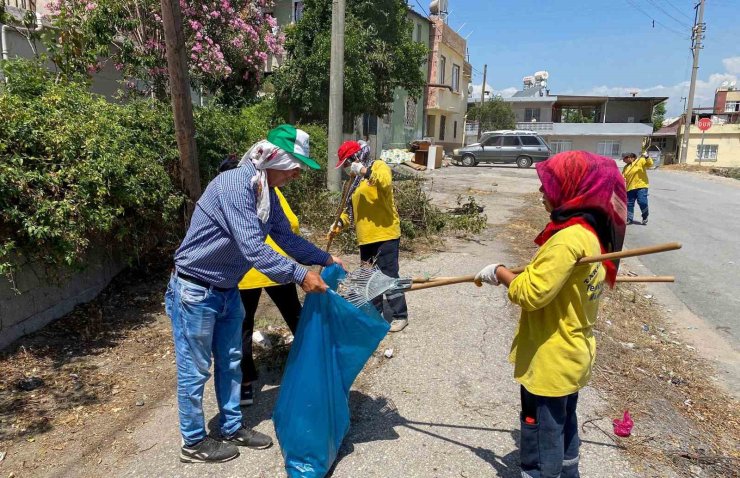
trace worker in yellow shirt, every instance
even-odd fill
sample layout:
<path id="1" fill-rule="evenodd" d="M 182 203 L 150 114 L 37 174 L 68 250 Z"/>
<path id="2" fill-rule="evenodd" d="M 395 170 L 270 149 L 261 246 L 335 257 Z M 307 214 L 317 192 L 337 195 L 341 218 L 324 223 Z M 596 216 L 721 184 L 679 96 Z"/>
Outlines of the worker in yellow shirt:
<path id="1" fill-rule="evenodd" d="M 576 267 L 576 261 L 583 257 L 621 250 L 626 227 L 626 193 L 624 181 L 614 160 L 583 151 L 567 151 L 537 165 L 544 207 L 550 214 L 550 222 L 535 240 L 540 247 L 532 261 L 518 276 L 501 264 L 491 264 L 480 271 L 476 277 L 478 281 L 507 286 L 509 299 L 522 308 L 519 326 L 511 348 L 510 359 L 514 364 L 514 377 L 520 383 L 521 409 L 520 455 L 523 477 L 553 477 L 572 478 L 578 476 L 579 442 L 576 410 L 579 390 L 587 384 L 591 376 L 596 347 L 593 329 L 605 284 L 614 286 L 618 264 L 610 261 Z"/>
<path id="2" fill-rule="evenodd" d="M 640 207 L 642 218 L 642 225 L 647 225 L 649 212 L 648 205 L 648 194 L 649 182 L 647 173 L 647 169 L 651 168 L 654 164 L 653 159 L 649 157 L 647 153 L 643 153 L 639 158 L 633 153 L 625 153 L 622 158 L 626 164 L 623 169 L 622 173 L 625 179 L 627 190 L 627 224 L 633 224 L 634 206 L 636 201 Z"/>
<path id="3" fill-rule="evenodd" d="M 339 147 L 337 168 L 348 167 L 353 180 L 348 196 L 344 212 L 336 223 L 331 226 L 329 235 L 333 236 L 354 222 L 362 262 L 373 262 L 385 274 L 391 277 L 399 277 L 399 245 L 401 232 L 399 216 L 394 201 L 392 181 L 392 173 L 389 166 L 383 160 L 372 160 L 368 145 L 363 141 L 347 141 Z M 396 292 L 386 297 L 393 314 L 390 331 L 398 332 L 404 329 L 408 324 L 407 304 L 403 293 Z M 373 299 L 374 306 L 383 314 L 383 296 Z"/>
<path id="4" fill-rule="evenodd" d="M 302 308 L 298 295 L 296 285 L 292 283 L 284 284 L 278 284 L 256 269 L 253 268 L 247 272 L 238 285 L 243 306 L 245 310 L 245 315 L 242 327 L 242 358 L 241 362 L 242 378 L 240 405 L 247 406 L 254 404 L 254 383 L 259 378 L 253 355 L 252 342 L 252 336 L 254 332 L 255 316 L 263 289 L 277 307 L 291 332 L 295 335 Z M 294 233 L 299 234 L 299 220 L 290 207 L 282 192 L 276 187 L 274 189 L 284 213 L 290 224 L 291 229 Z M 238 161 L 231 157 L 219 166 L 219 172 L 237 167 Z M 265 243 L 283 256 L 288 255 L 283 251 L 268 234 Z"/>

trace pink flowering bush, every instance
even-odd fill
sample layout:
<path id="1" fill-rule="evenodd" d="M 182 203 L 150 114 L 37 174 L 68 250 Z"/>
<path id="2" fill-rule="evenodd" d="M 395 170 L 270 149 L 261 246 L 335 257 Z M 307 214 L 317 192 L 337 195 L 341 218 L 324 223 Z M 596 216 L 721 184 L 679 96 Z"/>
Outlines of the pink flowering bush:
<path id="1" fill-rule="evenodd" d="M 90 75 L 100 70 L 108 61 L 127 78 L 127 84 L 146 94 L 151 93 L 161 98 L 167 95 L 167 74 L 164 37 L 159 0 L 52 0 L 48 5 L 52 15 L 52 20 L 60 33 L 47 32 L 46 41 L 52 57 L 63 75 Z M 263 71 L 271 56 L 282 55 L 284 38 L 278 31 L 275 18 L 269 13 L 272 9 L 272 0 L 180 0 L 191 81 L 194 87 L 219 95 L 227 103 L 238 103 L 253 96 L 259 85 Z"/>

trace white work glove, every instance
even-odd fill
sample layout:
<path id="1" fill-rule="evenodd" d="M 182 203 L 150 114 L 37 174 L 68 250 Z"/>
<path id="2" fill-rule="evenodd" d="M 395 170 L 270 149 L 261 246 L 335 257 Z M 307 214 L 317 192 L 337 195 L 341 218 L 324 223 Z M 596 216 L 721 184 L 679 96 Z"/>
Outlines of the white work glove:
<path id="1" fill-rule="evenodd" d="M 362 163 L 358 161 L 351 163 L 350 170 L 351 168 L 351 173 L 355 175 L 356 176 L 360 176 L 362 175 L 362 171 L 364 167 Z"/>
<path id="2" fill-rule="evenodd" d="M 329 231 L 327 235 L 328 238 L 333 237 L 340 233 L 344 225 L 342 220 L 338 219 L 336 222 L 331 225 Z"/>
<path id="3" fill-rule="evenodd" d="M 496 269 L 502 264 L 490 264 L 482 269 L 475 277 L 475 282 L 478 283 L 484 282 L 496 286 L 501 285 L 496 277 Z"/>

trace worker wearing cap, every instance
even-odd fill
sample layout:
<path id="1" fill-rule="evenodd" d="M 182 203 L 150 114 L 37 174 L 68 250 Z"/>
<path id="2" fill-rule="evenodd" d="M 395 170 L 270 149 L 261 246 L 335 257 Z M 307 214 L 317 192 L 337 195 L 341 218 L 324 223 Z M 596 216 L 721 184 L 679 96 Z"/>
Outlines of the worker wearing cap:
<path id="1" fill-rule="evenodd" d="M 255 268 L 277 283 L 297 283 L 308 293 L 326 292 L 327 286 L 318 274 L 298 264 L 327 265 L 341 262 L 293 232 L 274 190 L 297 178 L 303 168 L 320 169 L 319 164 L 309 157 L 309 135 L 290 125 L 282 125 L 269 132 L 267 139 L 254 145 L 244 157 L 237 168 L 221 173 L 212 180 L 196 204 L 186 236 L 175 255 L 175 267 L 165 297 L 166 313 L 171 318 L 176 356 L 179 421 L 183 444 L 180 456 L 182 462 L 223 462 L 239 456 L 237 447 L 266 448 L 273 444 L 269 437 L 243 426 L 240 402 L 242 341 L 241 330 L 245 313 L 237 286 L 247 271 Z M 214 361 L 214 381 L 219 413 L 220 440 L 207 436 L 202 405 L 204 386 L 210 376 L 211 356 Z M 293 260 L 280 254 L 264 242 L 268 234 Z"/>
<path id="2" fill-rule="evenodd" d="M 348 193 L 345 209 L 337 223 L 332 225 L 329 235 L 334 236 L 347 226 L 354 223 L 362 261 L 374 263 L 385 274 L 391 277 L 399 278 L 399 245 L 401 232 L 399 216 L 394 201 L 391 170 L 385 162 L 371 159 L 369 147 L 364 141 L 347 141 L 338 149 L 338 161 L 336 167 L 349 167 L 353 182 Z M 386 296 L 393 314 L 390 331 L 399 332 L 408 325 L 408 315 L 405 295 L 399 291 Z M 373 303 L 379 312 L 383 313 L 383 296 L 373 299 Z"/>
<path id="3" fill-rule="evenodd" d="M 648 193 L 649 183 L 647 170 L 653 166 L 653 160 L 646 152 L 641 154 L 639 158 L 633 153 L 625 153 L 622 158 L 625 163 L 622 173 L 626 181 L 627 193 L 627 224 L 640 224 L 633 220 L 635 202 L 637 202 L 640 208 L 642 217 L 641 225 L 647 225 L 649 212 L 648 201 Z"/>

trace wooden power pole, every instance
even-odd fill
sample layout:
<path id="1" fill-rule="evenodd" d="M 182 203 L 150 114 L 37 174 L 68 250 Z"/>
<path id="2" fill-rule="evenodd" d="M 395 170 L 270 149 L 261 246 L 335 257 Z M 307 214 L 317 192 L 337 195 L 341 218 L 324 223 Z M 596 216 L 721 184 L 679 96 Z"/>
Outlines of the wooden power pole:
<path id="1" fill-rule="evenodd" d="M 186 211 L 188 221 L 195 205 L 201 194 L 200 176 L 193 115 L 191 93 L 187 69 L 187 59 L 185 51 L 185 43 L 182 25 L 182 16 L 179 0 L 161 0 L 162 18 L 164 29 L 171 98 L 176 136 L 180 158 L 180 177 L 182 186 L 190 201 Z"/>
<path id="2" fill-rule="evenodd" d="M 344 80 L 344 48 L 345 26 L 345 0 L 332 0 L 332 26 L 330 72 L 329 118 L 328 137 L 328 144 L 327 187 L 330 191 L 339 192 L 341 188 L 341 170 L 333 168 L 338 159 L 337 152 L 341 144 L 343 127 L 343 102 Z"/>

